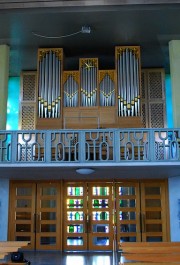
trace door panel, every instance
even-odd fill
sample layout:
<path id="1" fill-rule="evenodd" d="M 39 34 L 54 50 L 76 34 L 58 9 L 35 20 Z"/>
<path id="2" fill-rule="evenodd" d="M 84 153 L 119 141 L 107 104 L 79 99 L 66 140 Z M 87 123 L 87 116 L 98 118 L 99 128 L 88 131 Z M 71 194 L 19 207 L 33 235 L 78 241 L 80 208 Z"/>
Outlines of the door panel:
<path id="1" fill-rule="evenodd" d="M 52 249 L 50 250 L 59 249 L 60 247 L 60 238 L 59 234 L 60 228 L 60 220 L 59 222 L 60 216 L 60 184 L 56 183 L 50 183 L 42 184 L 44 183 L 40 184 L 37 184 L 37 200 L 36 223 L 36 249 Z"/>
<path id="2" fill-rule="evenodd" d="M 37 184 L 33 183 L 12 183 L 11 188 L 10 206 L 11 208 L 10 213 L 9 240 L 25 241 L 29 241 L 32 243 L 26 248 L 31 249 L 36 249 L 40 250 L 47 249 L 61 249 L 60 238 L 61 240 L 60 230 L 61 224 L 60 209 L 61 211 L 60 202 L 60 183 L 41 183 Z"/>
<path id="3" fill-rule="evenodd" d="M 10 239 L 10 240 L 21 241 L 31 241 L 30 245 L 28 245 L 27 249 L 34 249 L 35 243 L 34 231 L 35 227 L 34 212 L 35 214 L 35 198 L 34 194 L 36 193 L 36 185 L 31 183 L 19 183 L 12 187 L 11 186 L 10 209 L 11 209 L 9 213 L 10 217 L 9 235 Z"/>
<path id="4" fill-rule="evenodd" d="M 166 222 L 166 214 L 165 193 L 165 183 L 159 183 L 161 182 L 156 183 L 150 182 L 152 183 L 141 183 L 141 208 L 142 236 L 142 241 L 152 242 L 157 241 L 167 241 L 167 234 L 166 229 L 167 231 Z"/>
<path id="5" fill-rule="evenodd" d="M 117 235 L 117 242 L 132 242 L 143 241 L 150 242 L 167 241 L 166 212 L 167 211 L 165 201 L 166 197 L 165 186 L 165 182 L 161 182 L 151 181 L 153 182 L 121 183 L 116 184 L 116 203 Z"/>
<path id="6" fill-rule="evenodd" d="M 128 182 L 126 183 L 117 183 L 116 186 L 116 190 L 115 194 L 116 198 L 116 213 L 115 211 L 116 216 L 117 242 L 134 242 L 141 241 L 140 224 L 140 204 L 139 187 L 139 183 L 132 183 Z"/>
<path id="7" fill-rule="evenodd" d="M 105 183 L 95 183 L 93 184 L 88 184 L 88 200 L 89 228 L 88 234 L 89 244 L 89 249 L 92 250 L 112 250 L 113 248 L 113 230 L 114 226 L 113 221 L 113 207 L 112 188 L 112 184 Z"/>
<path id="8" fill-rule="evenodd" d="M 87 223 L 87 187 L 86 183 L 80 183 L 76 184 L 72 183 L 68 183 L 64 185 L 64 238 L 63 246 L 64 244 L 64 250 L 86 250 L 87 248 L 87 228 L 88 230 Z"/>

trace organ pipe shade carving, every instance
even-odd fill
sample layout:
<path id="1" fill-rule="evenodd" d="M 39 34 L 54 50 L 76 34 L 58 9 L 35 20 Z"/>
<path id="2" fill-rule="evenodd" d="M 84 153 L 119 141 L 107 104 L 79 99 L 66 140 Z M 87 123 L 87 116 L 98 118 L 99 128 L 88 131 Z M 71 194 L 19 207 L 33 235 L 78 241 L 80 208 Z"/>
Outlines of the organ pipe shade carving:
<path id="1" fill-rule="evenodd" d="M 115 84 L 114 80 L 115 78 L 115 74 L 114 70 L 109 70 L 105 71 L 101 70 L 103 71 L 99 71 L 99 79 L 100 97 L 100 106 L 115 106 Z"/>
<path id="2" fill-rule="evenodd" d="M 116 47 L 116 59 L 117 81 L 118 104 L 118 116 L 140 116 L 140 50 L 139 46 L 128 46 L 122 47 L 124 46 L 118 47 Z"/>
<path id="3" fill-rule="evenodd" d="M 98 59 L 96 58 L 88 58 L 84 59 L 80 59 L 80 75 L 81 99 L 81 106 L 89 107 L 93 106 L 97 106 L 97 86 L 98 80 L 97 82 L 98 70 Z"/>
<path id="4" fill-rule="evenodd" d="M 78 102 L 79 92 L 78 94 L 79 86 L 79 72 L 77 71 L 64 71 L 63 75 L 63 79 L 64 95 L 64 107 L 78 107 Z"/>
<path id="5" fill-rule="evenodd" d="M 61 48 L 54 48 L 52 49 L 39 49 L 38 52 L 38 117 L 41 118 L 59 118 L 61 115 L 61 96 L 60 92 L 61 88 L 61 81 L 62 63 L 62 59 L 63 53 Z"/>

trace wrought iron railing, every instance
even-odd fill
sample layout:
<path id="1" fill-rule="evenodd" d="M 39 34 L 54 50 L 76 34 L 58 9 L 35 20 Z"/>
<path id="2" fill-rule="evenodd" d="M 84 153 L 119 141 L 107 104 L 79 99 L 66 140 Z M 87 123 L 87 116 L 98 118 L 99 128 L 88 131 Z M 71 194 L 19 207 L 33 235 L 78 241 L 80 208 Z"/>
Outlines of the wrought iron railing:
<path id="1" fill-rule="evenodd" d="M 94 162 L 92 163 L 105 162 L 103 163 L 113 162 L 117 163 L 129 161 L 130 162 L 144 161 L 148 162 L 169 161 L 179 161 L 180 129 L 113 129 L 79 130 L 66 130 L 40 131 L 36 130 L 32 131 L 0 131 L 0 164 L 5 163 L 65 163 L 63 162 L 83 163 Z"/>

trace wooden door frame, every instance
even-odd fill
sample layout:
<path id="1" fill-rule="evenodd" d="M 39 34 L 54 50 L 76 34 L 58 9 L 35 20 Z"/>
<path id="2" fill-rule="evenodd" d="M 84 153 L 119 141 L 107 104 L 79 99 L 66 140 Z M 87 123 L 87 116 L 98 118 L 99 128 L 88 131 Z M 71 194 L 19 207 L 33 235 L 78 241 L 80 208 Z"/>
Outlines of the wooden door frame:
<path id="1" fill-rule="evenodd" d="M 57 220 L 59 220 L 59 232 L 57 230 L 57 233 L 59 233 L 59 236 L 57 234 L 58 241 L 58 245 L 56 248 L 56 250 L 62 250 L 62 218 L 63 209 L 61 212 L 62 206 L 63 208 L 62 197 L 62 191 L 61 193 L 62 187 L 62 181 L 60 180 L 51 180 L 47 181 L 39 180 L 35 181 L 29 180 L 12 180 L 10 181 L 9 190 L 9 209 L 8 228 L 8 240 L 15 240 L 15 218 L 14 214 L 16 211 L 15 212 L 15 206 L 13 207 L 14 211 L 13 209 L 12 211 L 12 205 L 14 205 L 14 201 L 13 198 L 15 198 L 15 191 L 16 191 L 15 187 L 18 186 L 22 186 L 23 184 L 28 185 L 35 185 L 35 193 L 36 193 L 37 185 L 40 184 L 56 183 L 58 184 L 60 188 L 58 196 L 59 201 L 59 205 L 60 207 L 58 212 L 57 213 Z M 36 248 L 36 239 L 34 234 L 34 238 L 33 243 L 28 246 L 27 249 L 30 249 L 35 250 Z M 35 206 L 36 208 L 36 204 L 35 200 L 37 199 L 37 195 L 38 194 L 34 194 L 33 203 Z M 44 248 L 42 249 L 46 249 L 48 248 Z M 37 210 L 35 209 L 34 208 L 35 211 L 34 212 Z M 33 216 L 31 219 L 34 218 Z M 12 228 L 13 226 L 13 230 Z"/>

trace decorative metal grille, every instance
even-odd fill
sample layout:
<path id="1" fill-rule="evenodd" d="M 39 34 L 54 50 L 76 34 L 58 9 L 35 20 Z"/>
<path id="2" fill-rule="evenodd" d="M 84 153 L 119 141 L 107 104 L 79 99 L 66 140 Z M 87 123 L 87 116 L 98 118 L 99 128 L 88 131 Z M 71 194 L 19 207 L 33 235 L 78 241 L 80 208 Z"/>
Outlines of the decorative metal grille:
<path id="1" fill-rule="evenodd" d="M 150 104 L 150 127 L 153 128 L 163 128 L 164 126 L 164 107 L 163 103 L 154 103 Z"/>
<path id="2" fill-rule="evenodd" d="M 22 162 L 33 161 L 43 161 L 44 159 L 44 149 L 45 151 L 44 144 L 45 136 L 43 132 L 42 133 L 40 132 L 21 132 L 19 133 L 18 134 L 17 153 L 17 160 Z"/>
<path id="3" fill-rule="evenodd" d="M 142 104 L 141 113 L 142 111 L 142 123 L 144 128 L 146 128 L 146 115 L 147 117 L 146 110 L 146 104 Z"/>
<path id="4" fill-rule="evenodd" d="M 164 70 L 162 69 L 143 69 L 142 72 L 141 76 L 142 94 L 142 110 L 143 124 L 145 127 L 154 128 L 164 128 L 166 125 L 165 99 L 164 86 Z"/>
<path id="5" fill-rule="evenodd" d="M 164 98 L 163 91 L 164 87 L 162 81 L 162 72 L 158 71 L 160 72 L 149 72 L 148 78 L 149 88 L 149 98 L 152 99 L 162 99 Z"/>
<path id="6" fill-rule="evenodd" d="M 27 105 L 27 106 L 24 105 L 23 107 L 22 105 L 21 121 L 21 129 L 24 130 L 34 130 L 35 128 L 35 106 L 31 106 Z"/>
<path id="7" fill-rule="evenodd" d="M 71 132 L 67 132 L 66 131 L 62 132 L 53 132 L 51 135 L 51 146 L 52 144 L 51 151 L 51 160 L 54 161 L 78 161 L 79 159 L 79 135 L 75 131 Z"/>
<path id="8" fill-rule="evenodd" d="M 22 83 L 23 86 L 22 91 L 22 101 L 31 101 L 35 102 L 36 100 L 36 73 L 30 73 L 28 74 L 23 74 L 23 78 Z"/>
<path id="9" fill-rule="evenodd" d="M 145 99 L 146 95 L 145 90 L 146 89 L 145 84 L 145 73 L 143 72 L 141 72 L 141 98 L 144 99 Z"/>

